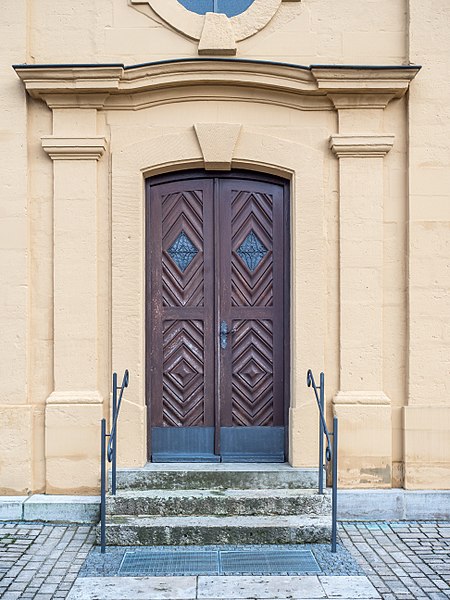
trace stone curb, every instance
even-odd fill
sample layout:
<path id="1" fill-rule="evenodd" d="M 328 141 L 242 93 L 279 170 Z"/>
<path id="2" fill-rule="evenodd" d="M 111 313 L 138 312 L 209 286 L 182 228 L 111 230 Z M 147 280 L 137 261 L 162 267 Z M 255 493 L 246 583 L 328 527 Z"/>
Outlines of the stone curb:
<path id="1" fill-rule="evenodd" d="M 0 497 L 0 521 L 30 521 L 53 522 L 76 523 L 98 523 L 100 516 L 100 496 L 82 496 L 50 495 L 36 494 L 29 496 L 6 496 Z"/>
<path id="2" fill-rule="evenodd" d="M 338 520 L 363 520 L 367 521 L 382 520 L 389 521 L 440 520 L 450 520 L 450 490 L 443 491 L 437 490 L 406 490 L 400 489 L 378 490 L 368 490 L 347 489 L 338 491 Z"/>
<path id="3" fill-rule="evenodd" d="M 340 490 L 338 497 L 338 520 L 399 520 L 450 520 L 450 491 L 429 490 L 417 491 L 396 489 L 392 490 Z M 97 523 L 99 519 L 100 497 L 94 496 L 36 495 L 30 496 L 0 496 L 0 521 L 30 521 L 88 523 Z"/>

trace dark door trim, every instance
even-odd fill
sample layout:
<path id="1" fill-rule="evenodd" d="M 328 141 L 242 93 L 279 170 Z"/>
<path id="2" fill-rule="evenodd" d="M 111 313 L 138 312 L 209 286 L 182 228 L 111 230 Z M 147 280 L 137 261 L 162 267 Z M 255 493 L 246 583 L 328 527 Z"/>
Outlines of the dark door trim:
<path id="1" fill-rule="evenodd" d="M 239 170 L 234 170 L 229 173 L 197 170 L 174 172 L 149 178 L 145 182 L 146 205 L 145 224 L 145 246 L 146 250 L 145 271 L 145 297 L 146 301 L 145 312 L 145 376 L 147 427 L 147 455 L 149 462 L 151 458 L 151 389 L 152 385 L 151 376 L 151 368 L 152 346 L 150 336 L 146 333 L 151 330 L 151 305 L 148 299 L 152 297 L 152 271 L 150 258 L 150 215 L 149 204 L 152 186 L 164 183 L 202 178 L 214 180 L 214 186 L 218 186 L 218 180 L 233 179 L 245 179 L 282 185 L 284 195 L 284 330 L 282 334 L 284 338 L 284 380 L 283 384 L 284 398 L 285 446 L 286 459 L 288 450 L 290 393 L 291 365 L 291 335 L 290 331 L 291 317 L 291 304 L 290 300 L 291 286 L 290 219 L 290 186 L 287 180 L 274 176 L 253 171 Z"/>

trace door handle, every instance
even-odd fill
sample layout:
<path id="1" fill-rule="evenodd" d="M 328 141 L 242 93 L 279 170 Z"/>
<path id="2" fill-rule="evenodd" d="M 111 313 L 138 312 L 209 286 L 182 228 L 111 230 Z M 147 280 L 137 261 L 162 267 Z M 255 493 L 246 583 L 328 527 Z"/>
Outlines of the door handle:
<path id="1" fill-rule="evenodd" d="M 226 349 L 227 347 L 228 340 L 228 336 L 234 333 L 234 329 L 229 330 L 228 325 L 226 321 L 222 321 L 220 327 L 220 344 L 222 349 Z"/>

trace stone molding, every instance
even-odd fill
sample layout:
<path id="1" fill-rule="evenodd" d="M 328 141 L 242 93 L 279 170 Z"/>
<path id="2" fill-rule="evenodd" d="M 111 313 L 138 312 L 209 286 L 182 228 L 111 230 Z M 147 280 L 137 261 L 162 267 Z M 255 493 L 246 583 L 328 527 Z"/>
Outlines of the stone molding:
<path id="1" fill-rule="evenodd" d="M 403 88 L 400 84 L 399 89 L 396 90 L 393 83 L 391 90 L 385 93 L 379 92 L 375 92 L 367 93 L 360 89 L 357 92 L 355 87 L 351 93 L 340 93 L 328 92 L 328 97 L 332 102 L 337 111 L 341 111 L 348 109 L 379 109 L 383 110 L 389 103 L 393 99 L 400 97 L 398 94 L 403 94 Z"/>
<path id="2" fill-rule="evenodd" d="M 341 98 L 341 94 L 345 94 L 358 92 L 365 95 L 382 94 L 388 92 L 398 99 L 406 93 L 410 83 L 420 70 L 420 66 L 375 66 L 371 67 L 338 65 L 311 65 L 311 71 L 317 82 L 318 89 L 323 90 L 336 97 L 337 103 Z"/>
<path id="3" fill-rule="evenodd" d="M 325 281 L 323 268 L 319 274 L 309 268 L 311 264 L 324 264 L 325 243 L 317 232 L 323 232 L 324 204 L 323 150 L 273 134 L 256 130 L 246 123 L 241 129 L 232 158 L 232 168 L 240 168 L 278 175 L 291 181 L 292 212 L 291 279 L 296 301 L 292 310 L 292 352 L 296 359 L 296 367 L 292 374 L 292 403 L 289 419 L 290 460 L 294 467 L 313 464 L 316 455 L 317 431 L 310 423 L 316 423 L 317 409 L 311 396 L 304 400 L 304 374 L 310 364 L 322 364 L 325 317 Z M 112 306 L 117 307 L 112 312 L 112 364 L 127 364 L 131 372 L 140 374 L 145 363 L 145 349 L 142 324 L 145 318 L 145 287 L 142 277 L 145 253 L 145 238 L 135 233 L 142 231 L 142 219 L 145 212 L 145 196 L 143 192 L 143 177 L 152 176 L 171 171 L 203 167 L 204 159 L 194 128 L 191 124 L 174 132 L 169 130 L 162 135 L 147 135 L 111 155 L 111 192 L 112 236 L 114 240 L 114 259 L 112 267 Z M 124 408 L 127 412 L 120 435 L 127 442 L 122 445 L 124 467 L 145 461 L 147 446 L 145 432 L 145 377 L 138 376 L 130 388 Z M 309 340 L 307 347 L 303 342 L 304 338 Z M 313 329 L 315 336 L 308 335 Z"/>
<path id="4" fill-rule="evenodd" d="M 80 107 L 93 106 L 122 109 L 134 107 L 134 97 L 147 91 L 152 94 L 169 91 L 172 98 L 176 97 L 174 89 L 188 89 L 190 97 L 222 98 L 232 100 L 244 90 L 252 90 L 251 101 L 267 101 L 267 95 L 277 95 L 278 105 L 302 107 L 302 102 L 322 103 L 324 108 L 338 108 L 344 103 L 346 108 L 384 107 L 389 100 L 403 96 L 406 92 L 411 81 L 419 71 L 419 67 L 389 67 L 385 69 L 374 67 L 314 66 L 310 67 L 265 61 L 219 58 L 201 58 L 172 60 L 127 67 L 120 65 L 18 65 L 14 67 L 31 97 L 43 99 L 50 106 Z"/>
<path id="5" fill-rule="evenodd" d="M 103 404 L 103 398 L 99 391 L 93 390 L 80 391 L 53 391 L 47 398 L 46 403 L 54 405 L 59 404 Z"/>
<path id="6" fill-rule="evenodd" d="M 42 136 L 42 146 L 45 152 L 49 155 L 52 160 L 99 160 L 106 149 L 107 145 L 106 138 L 102 136 L 82 137 L 70 137 L 48 136 Z"/>
<path id="7" fill-rule="evenodd" d="M 217 123 L 196 123 L 194 127 L 203 156 L 205 170 L 231 170 L 234 153 L 241 129 L 241 124 Z"/>
<path id="8" fill-rule="evenodd" d="M 31 96 L 39 98 L 41 94 L 50 93 L 54 94 L 70 92 L 83 94 L 102 93 L 109 93 L 118 89 L 120 80 L 123 78 L 124 64 L 112 63 L 111 64 L 90 66 L 86 65 L 14 65 L 14 69 L 19 77 L 24 83 L 27 90 Z"/>
<path id="9" fill-rule="evenodd" d="M 339 391 L 334 397 L 332 401 L 333 405 L 387 405 L 391 406 L 391 401 L 389 397 L 381 391 Z"/>
<path id="10" fill-rule="evenodd" d="M 393 147 L 395 136 L 388 134 L 381 135 L 347 134 L 335 134 L 330 137 L 330 148 L 339 158 L 352 157 L 369 158 L 384 157 Z"/>

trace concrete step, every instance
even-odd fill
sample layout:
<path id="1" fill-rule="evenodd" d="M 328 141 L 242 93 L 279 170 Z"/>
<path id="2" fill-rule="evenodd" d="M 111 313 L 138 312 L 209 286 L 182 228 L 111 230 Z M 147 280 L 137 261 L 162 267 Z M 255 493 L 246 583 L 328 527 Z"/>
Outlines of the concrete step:
<path id="1" fill-rule="evenodd" d="M 155 489 L 178 490 L 209 490 L 240 489 L 306 489 L 317 488 L 318 469 L 306 469 L 294 468 L 287 464 L 244 464 L 230 463 L 226 464 L 190 463 L 180 464 L 152 463 L 141 469 L 120 469 L 117 473 L 117 481 L 118 489 L 129 489 L 144 490 Z"/>
<path id="2" fill-rule="evenodd" d="M 269 490 L 161 490 L 134 490 L 126 491 L 120 490 L 116 496 L 107 496 L 107 513 L 112 515 L 185 516 L 196 516 L 207 515 L 220 516 L 243 515 L 329 515 L 331 510 L 331 499 L 329 494 L 321 495 L 312 490 L 286 489 L 273 489 Z"/>
<path id="3" fill-rule="evenodd" d="M 113 515 L 109 517 L 106 528 L 106 541 L 108 545 L 128 546 L 202 545 L 229 544 L 280 544 L 325 543 L 331 540 L 331 518 L 322 516 L 241 516 L 219 517 L 215 516 L 201 517 L 152 517 L 142 516 L 138 517 Z M 99 528 L 97 528 L 97 542 L 99 542 Z"/>

